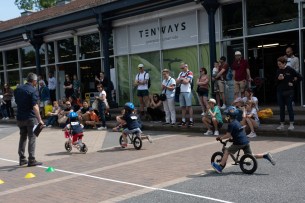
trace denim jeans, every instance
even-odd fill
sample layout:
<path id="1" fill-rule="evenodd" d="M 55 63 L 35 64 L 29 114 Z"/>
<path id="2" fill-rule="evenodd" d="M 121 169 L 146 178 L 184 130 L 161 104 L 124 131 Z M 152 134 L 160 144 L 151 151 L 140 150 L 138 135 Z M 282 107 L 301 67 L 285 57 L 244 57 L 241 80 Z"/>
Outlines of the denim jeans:
<path id="1" fill-rule="evenodd" d="M 7 111 L 5 105 L 3 104 L 0 109 L 0 111 L 2 115 L 3 119 L 4 118 L 8 117 Z"/>
<path id="2" fill-rule="evenodd" d="M 102 126 L 105 127 L 106 125 L 106 120 L 105 116 L 106 104 L 105 102 L 99 101 L 98 106 L 99 115 L 102 123 Z"/>
<path id="3" fill-rule="evenodd" d="M 57 115 L 52 115 L 54 116 L 50 116 L 47 121 L 46 124 L 46 126 L 51 125 L 53 126 L 56 121 L 57 121 L 58 117 Z"/>
<path id="4" fill-rule="evenodd" d="M 292 104 L 293 100 L 293 92 L 291 92 L 291 94 L 286 95 L 285 93 L 284 95 L 282 89 L 280 92 L 278 89 L 277 94 L 277 98 L 278 104 L 280 108 L 280 122 L 285 122 L 285 105 L 287 106 L 287 110 L 289 115 L 289 120 L 290 122 L 294 122 L 294 113 Z"/>

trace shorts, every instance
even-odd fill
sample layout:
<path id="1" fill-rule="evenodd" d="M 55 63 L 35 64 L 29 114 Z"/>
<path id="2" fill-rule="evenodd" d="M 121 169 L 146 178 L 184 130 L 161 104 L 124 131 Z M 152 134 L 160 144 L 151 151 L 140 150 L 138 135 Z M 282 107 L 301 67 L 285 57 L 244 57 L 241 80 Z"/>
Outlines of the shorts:
<path id="1" fill-rule="evenodd" d="M 225 81 L 223 80 L 217 80 L 218 84 L 218 89 L 220 93 L 224 93 L 225 89 Z"/>
<path id="2" fill-rule="evenodd" d="M 149 94 L 148 90 L 137 90 L 137 96 L 140 97 L 148 96 Z"/>
<path id="3" fill-rule="evenodd" d="M 123 131 L 124 134 L 132 134 L 136 132 L 138 132 L 140 135 L 142 132 L 140 128 L 137 128 L 130 130 L 127 128 L 126 127 Z"/>
<path id="4" fill-rule="evenodd" d="M 198 90 L 197 92 L 199 97 L 208 97 L 209 92 L 207 88 L 206 90 Z"/>
<path id="5" fill-rule="evenodd" d="M 242 149 L 244 152 L 244 154 L 251 154 L 252 156 L 252 151 L 250 146 L 249 144 L 243 145 L 236 145 L 232 144 L 231 146 L 227 147 L 226 148 L 230 154 L 234 154 L 240 149 Z"/>
<path id="6" fill-rule="evenodd" d="M 72 142 L 73 144 L 77 142 L 77 141 L 82 139 L 83 135 L 83 133 L 77 133 L 79 134 L 74 134 L 72 137 Z"/>
<path id="7" fill-rule="evenodd" d="M 179 99 L 180 107 L 188 107 L 192 106 L 192 93 L 190 92 L 181 92 L 179 96 Z"/>
<path id="8" fill-rule="evenodd" d="M 223 125 L 223 123 L 218 121 L 217 120 L 218 123 L 217 126 L 219 130 Z M 212 120 L 212 118 L 210 118 L 210 123 L 212 126 L 213 128 L 214 126 Z"/>
<path id="9" fill-rule="evenodd" d="M 245 90 L 246 84 L 246 80 L 241 80 L 243 81 L 234 81 L 234 93 L 244 92 Z"/>

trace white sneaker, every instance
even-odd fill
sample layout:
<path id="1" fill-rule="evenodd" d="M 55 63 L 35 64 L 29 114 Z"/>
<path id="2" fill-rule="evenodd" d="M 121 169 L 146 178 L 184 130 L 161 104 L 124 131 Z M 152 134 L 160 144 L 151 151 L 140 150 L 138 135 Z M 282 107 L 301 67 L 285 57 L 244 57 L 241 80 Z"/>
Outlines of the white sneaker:
<path id="1" fill-rule="evenodd" d="M 276 130 L 284 130 L 284 125 L 281 124 L 281 125 L 276 128 Z"/>
<path id="2" fill-rule="evenodd" d="M 288 130 L 292 131 L 293 129 L 294 131 L 294 125 L 290 125 L 288 128 Z"/>
<path id="3" fill-rule="evenodd" d="M 52 126 L 53 125 L 48 125 L 47 128 L 51 128 Z"/>
<path id="4" fill-rule="evenodd" d="M 205 116 L 205 112 L 202 112 L 201 116 Z"/>
<path id="5" fill-rule="evenodd" d="M 211 130 L 207 130 L 207 132 L 203 134 L 206 135 L 213 135 L 213 132 Z"/>
<path id="6" fill-rule="evenodd" d="M 252 132 L 248 134 L 247 137 L 249 138 L 253 138 L 257 136 L 255 132 Z"/>
<path id="7" fill-rule="evenodd" d="M 5 117 L 3 117 L 2 120 L 5 120 Z"/>
<path id="8" fill-rule="evenodd" d="M 223 109 L 226 109 L 226 105 L 224 103 L 221 108 L 221 109 L 225 110 Z"/>
<path id="9" fill-rule="evenodd" d="M 6 117 L 5 120 L 8 120 L 9 118 L 10 117 Z"/>
<path id="10" fill-rule="evenodd" d="M 146 135 L 147 138 L 150 143 L 154 142 L 153 141 L 150 136 L 151 135 Z"/>
<path id="11" fill-rule="evenodd" d="M 101 130 L 106 130 L 107 128 L 108 127 L 104 127 L 102 126 L 96 129 Z"/>
<path id="12" fill-rule="evenodd" d="M 219 136 L 219 132 L 220 131 L 216 130 L 215 129 L 214 136 Z"/>

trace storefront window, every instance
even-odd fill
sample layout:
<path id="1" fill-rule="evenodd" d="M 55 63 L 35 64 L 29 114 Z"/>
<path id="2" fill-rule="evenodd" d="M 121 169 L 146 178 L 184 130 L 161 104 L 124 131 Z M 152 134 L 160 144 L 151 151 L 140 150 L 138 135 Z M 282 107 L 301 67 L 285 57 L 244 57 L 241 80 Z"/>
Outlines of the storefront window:
<path id="1" fill-rule="evenodd" d="M 3 88 L 5 80 L 4 82 L 4 72 L 0 72 L 0 93 L 2 89 Z"/>
<path id="2" fill-rule="evenodd" d="M 21 48 L 21 55 L 22 67 L 26 67 L 35 66 L 36 62 L 35 64 L 35 50 L 33 46 L 29 46 Z"/>
<path id="3" fill-rule="evenodd" d="M 16 49 L 14 50 L 10 50 L 5 52 L 6 56 L 7 64 L 7 70 L 18 68 L 19 68 L 18 55 L 18 50 Z"/>
<path id="4" fill-rule="evenodd" d="M 32 72 L 32 73 L 36 73 L 36 68 L 23 68 L 22 71 L 22 82 L 23 84 L 27 82 L 27 78 L 28 74 Z"/>
<path id="5" fill-rule="evenodd" d="M 197 48 L 195 47 L 187 47 L 183 48 L 170 50 L 164 50 L 163 53 L 163 68 L 168 68 L 171 72 L 171 76 L 175 78 L 177 78 L 180 72 L 181 72 L 180 65 L 183 62 L 187 64 L 188 64 L 189 70 L 193 72 L 193 81 L 194 82 L 193 94 L 196 95 L 196 86 L 195 84 L 197 79 L 199 75 L 198 60 L 198 55 Z M 198 104 L 198 100 L 193 97 L 193 104 Z M 160 88 L 160 84 L 158 84 L 159 90 Z"/>
<path id="6" fill-rule="evenodd" d="M 138 64 L 144 64 L 144 67 L 145 71 L 149 73 L 150 78 L 151 82 L 151 86 L 149 90 L 150 94 L 154 93 L 158 93 L 160 92 L 161 78 L 160 57 L 160 56 L 159 52 L 149 52 L 151 53 L 136 54 L 131 56 L 131 76 L 130 76 L 132 84 L 133 84 L 137 74 L 139 73 L 138 68 Z M 139 105 L 136 88 L 135 88 L 133 93 L 135 105 Z"/>
<path id="7" fill-rule="evenodd" d="M 13 71 L 8 71 L 7 73 L 8 79 L 7 83 L 14 89 L 16 88 L 17 84 L 20 84 L 19 75 L 19 71 L 17 70 Z"/>
<path id="8" fill-rule="evenodd" d="M 58 41 L 58 58 L 59 62 L 64 62 L 69 61 L 76 60 L 76 47 L 75 47 L 73 38 L 68 38 L 70 39 L 66 39 Z"/>
<path id="9" fill-rule="evenodd" d="M 46 51 L 46 46 L 44 43 L 40 48 L 39 52 L 40 62 L 41 65 L 45 65 L 46 63 L 45 53 Z"/>
<path id="10" fill-rule="evenodd" d="M 133 80 L 129 78 L 128 61 L 128 57 L 126 56 L 119 56 L 121 57 L 116 57 L 116 64 L 118 81 L 118 85 L 117 92 L 119 100 L 119 106 L 123 106 L 126 102 L 130 101 L 130 88 L 129 84 L 133 83 Z"/>
<path id="11" fill-rule="evenodd" d="M 298 5 L 293 1 L 281 0 L 247 0 L 247 14 L 248 30 L 248 34 L 255 34 L 285 30 L 299 27 L 298 26 Z"/>
<path id="12" fill-rule="evenodd" d="M 242 2 L 237 2 L 239 3 L 235 3 L 222 6 L 222 12 L 223 38 L 229 38 L 241 36 L 243 35 L 243 27 L 242 8 Z"/>
<path id="13" fill-rule="evenodd" d="M 80 59 L 84 59 L 100 57 L 100 42 L 99 33 L 93 33 L 95 34 L 91 34 L 82 36 L 79 37 L 80 41 Z"/>
<path id="14" fill-rule="evenodd" d="M 1 51 L 0 54 L 0 70 L 1 72 L 4 68 L 3 61 L 3 56 Z"/>
<path id="15" fill-rule="evenodd" d="M 99 76 L 99 74 L 101 71 L 101 60 L 99 59 L 94 60 L 84 61 L 80 62 L 80 73 L 81 86 L 82 98 L 84 98 L 85 94 L 85 93 L 96 92 L 97 92 L 97 90 L 95 80 L 95 76 Z"/>
<path id="16" fill-rule="evenodd" d="M 61 99 L 65 97 L 64 89 L 63 87 L 65 79 L 65 75 L 69 75 L 71 80 L 74 74 L 77 74 L 77 64 L 74 62 L 70 63 L 68 63 L 60 64 L 58 66 L 58 76 L 57 80 L 59 87 L 58 91 L 59 95 L 60 100 Z"/>
<path id="17" fill-rule="evenodd" d="M 211 71 L 211 67 L 213 67 L 214 63 L 215 62 L 210 63 L 209 44 L 204 44 L 206 45 L 200 45 L 201 53 L 201 57 L 199 61 L 199 67 L 205 67 L 207 70 L 209 75 Z M 220 53 L 219 44 L 218 42 L 216 45 L 216 60 L 218 61 L 220 57 Z"/>
<path id="18" fill-rule="evenodd" d="M 46 44 L 47 49 L 47 53 L 48 63 L 51 64 L 55 63 L 55 55 L 54 46 L 54 42 L 50 42 Z"/>

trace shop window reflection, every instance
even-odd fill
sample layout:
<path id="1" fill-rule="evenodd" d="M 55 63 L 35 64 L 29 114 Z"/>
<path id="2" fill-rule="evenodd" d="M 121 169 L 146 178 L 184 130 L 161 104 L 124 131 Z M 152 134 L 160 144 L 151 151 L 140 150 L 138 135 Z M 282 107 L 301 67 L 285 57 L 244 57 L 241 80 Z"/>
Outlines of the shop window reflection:
<path id="1" fill-rule="evenodd" d="M 235 37 L 242 36 L 243 32 L 243 26 L 242 19 L 243 21 L 242 14 L 242 4 L 241 2 L 237 2 L 239 3 L 230 4 L 222 6 L 222 19 L 223 29 L 222 27 L 223 33 L 223 37 L 226 38 L 230 38 Z"/>
<path id="2" fill-rule="evenodd" d="M 5 52 L 6 57 L 7 67 L 6 65 L 7 70 L 16 69 L 14 68 L 19 68 L 18 57 L 18 53 L 17 49 L 13 49 L 15 50 L 10 50 Z"/>
<path id="3" fill-rule="evenodd" d="M 73 38 L 68 38 L 70 39 L 65 39 L 58 41 L 58 58 L 59 62 L 63 62 L 75 60 L 76 58 L 76 47 L 75 47 Z"/>
<path id="4" fill-rule="evenodd" d="M 95 34 L 91 34 L 82 36 L 79 37 L 80 41 L 80 54 L 79 59 L 84 59 L 100 57 L 100 40 L 99 33 L 93 33 Z"/>

